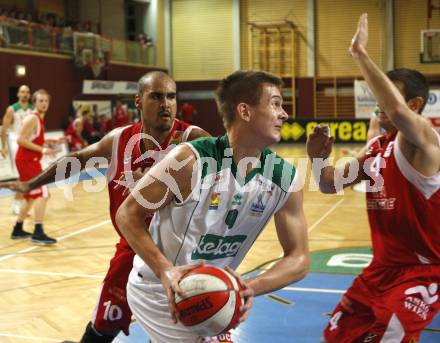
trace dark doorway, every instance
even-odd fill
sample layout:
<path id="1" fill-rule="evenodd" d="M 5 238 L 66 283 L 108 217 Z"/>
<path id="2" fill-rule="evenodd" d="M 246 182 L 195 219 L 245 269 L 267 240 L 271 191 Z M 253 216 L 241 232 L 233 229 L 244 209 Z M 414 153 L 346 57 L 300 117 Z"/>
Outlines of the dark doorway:
<path id="1" fill-rule="evenodd" d="M 18 101 L 17 95 L 19 87 L 20 86 L 13 86 L 9 87 L 9 105 L 10 105 Z"/>

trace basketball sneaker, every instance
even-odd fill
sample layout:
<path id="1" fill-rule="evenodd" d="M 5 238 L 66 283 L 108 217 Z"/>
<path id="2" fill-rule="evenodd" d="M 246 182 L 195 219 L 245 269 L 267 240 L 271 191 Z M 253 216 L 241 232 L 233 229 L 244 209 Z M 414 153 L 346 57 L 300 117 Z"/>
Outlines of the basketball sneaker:
<path id="1" fill-rule="evenodd" d="M 15 239 L 13 240 L 20 239 L 24 239 L 28 238 L 32 236 L 32 234 L 28 232 L 23 230 L 24 229 L 18 229 L 14 227 L 14 229 L 12 233 L 11 234 L 11 239 Z"/>
<path id="2" fill-rule="evenodd" d="M 57 242 L 57 240 L 48 236 L 43 232 L 33 233 L 35 234 L 32 234 L 32 242 L 35 243 L 43 245 L 49 245 L 53 244 Z"/>

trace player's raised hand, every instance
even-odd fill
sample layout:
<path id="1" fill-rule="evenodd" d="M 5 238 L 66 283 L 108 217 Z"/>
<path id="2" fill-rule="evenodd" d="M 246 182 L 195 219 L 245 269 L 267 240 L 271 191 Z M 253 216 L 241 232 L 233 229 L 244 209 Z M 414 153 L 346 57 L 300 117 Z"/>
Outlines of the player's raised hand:
<path id="1" fill-rule="evenodd" d="M 189 272 L 194 269 L 200 267 L 204 265 L 204 261 L 199 261 L 198 263 L 189 265 L 175 266 L 171 267 L 165 271 L 162 275 L 160 279 L 166 291 L 168 299 L 168 303 L 172 318 L 175 324 L 178 320 L 177 310 L 176 312 L 175 295 L 177 292 L 181 297 L 185 295 L 179 284 L 180 280 Z"/>
<path id="2" fill-rule="evenodd" d="M 368 40 L 368 18 L 367 13 L 363 13 L 359 18 L 357 30 L 352 39 L 350 48 L 349 49 L 350 53 L 353 57 L 357 57 L 361 53 L 365 53 Z"/>
<path id="3" fill-rule="evenodd" d="M 225 270 L 234 276 L 237 280 L 239 284 L 241 289 L 239 293 L 244 302 L 240 309 L 240 313 L 239 324 L 247 319 L 250 313 L 250 311 L 253 305 L 254 297 L 254 291 L 245 280 L 242 279 L 239 273 L 238 273 L 226 265 Z"/>
<path id="4" fill-rule="evenodd" d="M 334 137 L 329 137 L 329 127 L 322 125 L 317 125 L 307 139 L 306 148 L 308 156 L 312 159 L 317 158 L 321 158 L 326 159 L 331 153 L 334 141 Z"/>
<path id="5" fill-rule="evenodd" d="M 8 182 L 0 182 L 0 188 L 6 188 L 12 191 L 22 193 L 27 193 L 31 190 L 26 182 L 16 181 L 10 181 Z"/>

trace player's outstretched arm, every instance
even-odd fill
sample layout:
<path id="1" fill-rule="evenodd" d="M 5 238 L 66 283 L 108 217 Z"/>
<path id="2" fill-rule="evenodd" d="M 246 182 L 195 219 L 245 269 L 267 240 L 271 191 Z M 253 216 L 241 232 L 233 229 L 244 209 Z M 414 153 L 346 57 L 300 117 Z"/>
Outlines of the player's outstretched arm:
<path id="1" fill-rule="evenodd" d="M 358 156 L 345 164 L 343 167 L 336 169 L 329 160 L 333 145 L 334 137 L 329 137 L 327 133 L 329 127 L 325 126 L 317 125 L 307 139 L 306 148 L 307 152 L 312 164 L 312 172 L 316 182 L 318 183 L 321 192 L 328 194 L 334 194 L 346 187 L 350 186 L 361 181 L 364 177 L 363 167 L 364 163 L 363 158 L 366 148 L 362 149 Z"/>
<path id="2" fill-rule="evenodd" d="M 433 155 L 439 155 L 438 140 L 429 122 L 411 109 L 398 89 L 394 84 L 374 62 L 369 56 L 366 49 L 368 38 L 368 21 L 367 14 L 365 13 L 360 16 L 357 30 L 352 40 L 351 45 L 349 50 L 375 97 L 380 107 L 408 142 L 420 149 L 425 151 L 437 147 Z M 422 97 L 416 97 L 413 101 L 423 102 Z"/>
<path id="3" fill-rule="evenodd" d="M 113 139 L 118 130 L 117 128 L 102 138 L 100 141 L 76 152 L 70 153 L 54 162 L 46 169 L 36 177 L 26 182 L 16 182 L 12 185 L 16 188 L 7 187 L 13 190 L 24 192 L 26 192 L 39 187 L 53 182 L 57 179 L 59 180 L 66 179 L 82 170 L 86 165 L 87 161 L 94 157 L 102 157 L 110 161 L 112 149 Z M 67 163 L 73 159 L 80 162 L 80 170 L 74 170 L 71 163 Z M 64 166 L 67 168 L 62 168 L 62 175 L 57 175 L 57 170 L 60 171 L 60 166 Z"/>
<path id="4" fill-rule="evenodd" d="M 309 270 L 309 255 L 307 225 L 303 210 L 303 195 L 302 190 L 290 193 L 288 200 L 280 210 L 274 216 L 278 238 L 283 250 L 283 257 L 269 269 L 255 278 L 249 281 L 249 285 L 254 291 L 256 296 L 273 291 L 284 287 L 305 277 Z"/>

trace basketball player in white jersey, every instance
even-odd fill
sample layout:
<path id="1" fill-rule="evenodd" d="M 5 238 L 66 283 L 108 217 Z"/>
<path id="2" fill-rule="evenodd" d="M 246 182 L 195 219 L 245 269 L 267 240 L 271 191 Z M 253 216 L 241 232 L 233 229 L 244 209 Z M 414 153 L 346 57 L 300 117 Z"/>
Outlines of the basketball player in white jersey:
<path id="1" fill-rule="evenodd" d="M 244 286 L 241 296 L 246 300 L 240 310 L 240 322 L 248 317 L 254 296 L 274 291 L 301 279 L 308 273 L 309 265 L 307 226 L 303 211 L 303 190 L 298 190 L 299 178 L 293 166 L 266 148 L 272 144 L 279 142 L 281 128 L 288 116 L 282 106 L 281 79 L 265 72 L 237 71 L 221 81 L 217 94 L 217 101 L 227 132 L 226 136 L 202 138 L 178 146 L 144 176 L 117 211 L 116 223 L 136 254 L 127 287 L 127 296 L 130 307 L 137 320 L 154 343 L 185 343 L 206 342 L 207 338 L 200 337 L 177 321 L 174 298 L 175 292 L 183 294 L 177 283 L 187 272 L 203 262 L 220 267 L 237 268 L 273 214 L 278 237 L 284 256 L 265 272 L 251 279 L 240 281 Z M 155 212 L 149 230 L 145 230 L 145 217 Z"/>
<path id="2" fill-rule="evenodd" d="M 18 134 L 21 128 L 24 117 L 28 115 L 32 112 L 32 106 L 29 102 L 31 93 L 30 94 L 30 89 L 26 84 L 19 87 L 17 95 L 18 101 L 8 107 L 3 117 L 1 132 L 1 140 L 2 146 L 0 152 L 1 156 L 5 159 L 8 155 L 8 151 L 10 151 L 12 160 L 15 160 L 15 156 L 18 148 L 17 142 Z M 17 215 L 19 214 L 23 198 L 22 194 L 16 193 L 14 201 L 11 207 L 12 212 Z"/>

